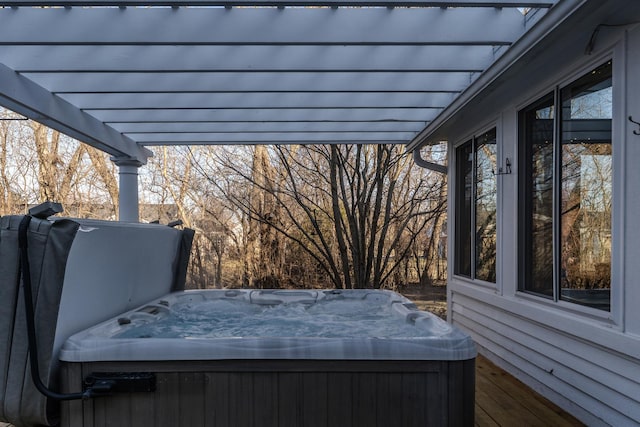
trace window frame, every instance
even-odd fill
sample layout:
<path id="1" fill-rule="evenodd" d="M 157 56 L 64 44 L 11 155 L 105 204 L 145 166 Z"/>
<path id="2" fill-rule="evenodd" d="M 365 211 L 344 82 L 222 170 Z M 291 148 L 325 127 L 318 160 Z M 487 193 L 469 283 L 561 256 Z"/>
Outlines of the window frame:
<path id="1" fill-rule="evenodd" d="M 453 150 L 455 157 L 454 192 L 453 227 L 453 258 L 452 275 L 458 278 L 493 288 L 497 288 L 499 281 L 499 258 L 498 254 L 499 238 L 499 224 L 498 219 L 500 215 L 499 196 L 499 161 L 501 129 L 498 122 L 493 122 L 478 131 L 466 136 L 453 146 Z M 495 227 L 494 281 L 488 281 L 477 277 L 477 246 L 478 242 L 477 235 L 477 176 L 478 172 L 477 165 L 477 146 L 482 137 L 491 132 L 495 133 L 495 159 L 496 163 L 493 172 L 495 183 L 495 216 L 494 221 Z M 467 256 L 469 260 L 470 275 L 462 274 L 459 269 L 459 230 L 458 223 L 461 199 L 460 167 L 460 158 L 461 148 L 470 143 L 472 159 L 470 170 L 471 178 L 471 195 L 470 212 L 468 212 L 470 233 L 469 234 L 469 252 Z"/>
<path id="2" fill-rule="evenodd" d="M 525 241 L 533 232 L 529 219 L 532 208 L 528 199 L 522 196 L 529 195 L 527 188 L 529 175 L 532 168 L 529 162 L 529 147 L 524 144 L 529 123 L 525 122 L 524 116 L 529 112 L 550 102 L 554 109 L 553 113 L 552 144 L 553 155 L 552 164 L 552 170 L 554 177 L 557 173 L 555 167 L 556 163 L 557 124 L 558 114 L 556 106 L 558 99 L 558 92 L 556 88 L 546 92 L 522 108 L 518 108 L 516 116 L 517 125 L 518 167 L 519 173 L 517 185 L 518 191 L 517 238 L 518 254 L 517 252 L 518 265 L 517 269 L 518 277 L 517 291 L 548 300 L 556 301 L 555 286 L 552 287 L 552 295 L 546 295 L 526 289 L 525 286 L 530 276 L 531 263 L 527 261 L 532 255 L 525 245 Z M 556 281 L 556 272 L 555 245 L 557 229 L 553 218 L 557 209 L 555 180 L 552 184 L 552 204 L 551 208 L 552 216 L 552 268 L 553 285 Z"/>
<path id="3" fill-rule="evenodd" d="M 537 96 L 530 98 L 527 102 L 517 106 L 516 110 L 517 146 L 517 164 L 520 171 L 516 187 L 518 191 L 517 213 L 517 263 L 517 273 L 518 283 L 515 290 L 518 295 L 527 299 L 576 313 L 586 314 L 594 318 L 604 319 L 620 324 L 622 321 L 620 313 L 622 290 L 618 289 L 617 275 L 616 271 L 619 263 L 616 239 L 618 224 L 619 206 L 618 193 L 619 178 L 623 173 L 620 158 L 622 149 L 617 136 L 619 124 L 619 103 L 624 99 L 622 86 L 624 63 L 620 58 L 620 54 L 613 51 L 603 55 L 569 74 L 565 74 L 562 79 L 557 79 L 558 84 L 549 89 L 539 91 Z M 569 301 L 561 297 L 560 268 L 562 260 L 559 248 L 561 236 L 561 190 L 562 166 L 561 157 L 562 109 L 562 92 L 596 69 L 608 63 L 612 61 L 611 81 L 612 99 L 611 142 L 612 153 L 611 157 L 613 178 L 611 185 L 612 198 L 611 225 L 610 229 L 612 241 L 610 265 L 610 302 L 609 309 L 605 310 Z M 527 255 L 527 250 L 524 246 L 524 235 L 531 230 L 524 222 L 532 210 L 525 210 L 526 200 L 527 173 L 531 166 L 525 164 L 527 160 L 531 160 L 524 142 L 526 127 L 523 123 L 523 114 L 543 104 L 547 99 L 552 99 L 553 111 L 553 174 L 552 195 L 553 272 L 552 297 L 540 293 L 525 289 L 527 269 L 525 268 Z"/>

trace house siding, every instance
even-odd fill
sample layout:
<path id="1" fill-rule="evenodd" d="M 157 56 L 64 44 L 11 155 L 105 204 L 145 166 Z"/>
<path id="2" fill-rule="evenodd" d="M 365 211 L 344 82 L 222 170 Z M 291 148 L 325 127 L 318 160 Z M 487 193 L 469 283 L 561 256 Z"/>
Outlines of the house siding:
<path id="1" fill-rule="evenodd" d="M 455 276 L 449 270 L 449 321 L 470 333 L 481 353 L 519 379 L 588 425 L 640 426 L 640 260 L 640 135 L 633 134 L 640 129 L 628 120 L 629 115 L 640 122 L 640 26 L 611 29 L 599 41 L 590 56 L 567 48 L 563 59 L 556 53 L 544 60 L 554 64 L 555 71 L 527 80 L 519 92 L 512 87 L 478 101 L 475 107 L 466 111 L 469 121 L 453 135 L 449 135 L 451 159 L 455 157 L 455 146 L 464 141 L 462 137 L 493 122 L 498 126 L 498 167 L 509 158 L 513 166 L 512 174 L 498 176 L 498 227 L 497 284 L 489 284 Z M 614 69 L 613 142 L 613 188 L 612 307 L 610 312 L 588 308 L 524 293 L 519 290 L 518 257 L 518 111 L 556 86 L 564 86 L 589 68 L 612 58 Z M 449 224 L 454 223 L 454 194 L 449 199 Z M 455 187 L 455 170 L 449 173 L 450 195 Z M 572 30 L 590 33 L 592 27 Z"/>
<path id="2" fill-rule="evenodd" d="M 501 308 L 500 297 L 493 295 L 478 298 L 473 296 L 474 292 L 456 291 L 451 294 L 451 319 L 453 323 L 470 333 L 480 348 L 481 352 L 537 391 L 577 417 L 588 425 L 606 425 L 625 426 L 637 425 L 640 419 L 640 371 L 637 360 L 632 357 L 577 337 L 507 309 Z M 530 304 L 526 301 L 512 304 Z M 631 340 L 628 345 L 638 345 Z"/>

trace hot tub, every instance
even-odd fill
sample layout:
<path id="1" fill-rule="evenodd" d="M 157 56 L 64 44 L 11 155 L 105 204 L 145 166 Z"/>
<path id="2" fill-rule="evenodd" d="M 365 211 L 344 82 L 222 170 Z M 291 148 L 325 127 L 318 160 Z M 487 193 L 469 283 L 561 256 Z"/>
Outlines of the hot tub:
<path id="1" fill-rule="evenodd" d="M 430 313 L 419 311 L 410 301 L 398 294 L 383 290 L 314 291 L 251 290 L 207 290 L 172 293 L 70 337 L 60 349 L 61 381 L 64 390 L 77 390 L 88 377 L 94 378 L 115 373 L 153 374 L 155 392 L 115 393 L 111 396 L 63 404 L 62 425 L 175 426 L 347 426 L 472 425 L 474 420 L 475 345 L 469 336 Z"/>

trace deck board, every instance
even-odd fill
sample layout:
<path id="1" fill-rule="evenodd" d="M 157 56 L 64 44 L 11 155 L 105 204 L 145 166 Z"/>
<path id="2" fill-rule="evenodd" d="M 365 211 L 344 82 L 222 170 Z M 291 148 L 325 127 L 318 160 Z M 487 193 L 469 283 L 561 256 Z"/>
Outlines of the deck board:
<path id="1" fill-rule="evenodd" d="M 583 426 L 582 423 L 550 401 L 540 395 L 484 357 L 479 355 L 476 361 L 476 390 L 475 425 L 480 427 L 491 426 L 509 426 L 514 425 L 567 427 L 572 426 Z"/>

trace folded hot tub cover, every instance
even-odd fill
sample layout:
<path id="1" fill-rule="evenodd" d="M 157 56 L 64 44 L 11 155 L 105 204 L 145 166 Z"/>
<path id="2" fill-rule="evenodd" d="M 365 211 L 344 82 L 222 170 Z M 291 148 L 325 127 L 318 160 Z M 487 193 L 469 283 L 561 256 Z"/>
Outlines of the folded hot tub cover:
<path id="1" fill-rule="evenodd" d="M 174 290 L 183 289 L 194 231 L 186 228 L 182 230 L 162 225 L 81 219 L 50 218 L 46 220 L 31 217 L 27 236 L 35 318 L 36 340 L 38 347 L 38 363 L 41 380 L 48 389 L 58 392 L 58 355 L 61 345 L 71 335 Z M 24 216 L 5 216 L 0 219 L 0 331 L 0 421 L 10 422 L 18 427 L 53 425 L 58 423 L 59 402 L 46 398 L 38 392 L 33 383 L 29 367 L 28 338 L 23 295 L 19 278 L 19 262 L 18 229 Z M 81 392 L 79 383 L 73 393 Z"/>
<path id="2" fill-rule="evenodd" d="M 35 388 L 29 368 L 27 330 L 19 267 L 18 228 L 23 216 L 6 216 L 0 218 L 0 302 L 0 386 L 0 421 L 10 422 L 17 427 L 33 425 L 52 425 L 57 423 L 57 402 L 50 401 Z M 71 220 L 51 221 L 33 218 L 29 226 L 28 245 L 34 301 L 35 324 L 39 353 L 39 365 L 42 383 L 51 388 L 56 388 L 52 362 L 55 330 L 68 256 L 79 225 Z"/>

